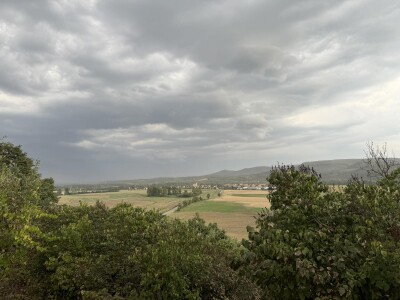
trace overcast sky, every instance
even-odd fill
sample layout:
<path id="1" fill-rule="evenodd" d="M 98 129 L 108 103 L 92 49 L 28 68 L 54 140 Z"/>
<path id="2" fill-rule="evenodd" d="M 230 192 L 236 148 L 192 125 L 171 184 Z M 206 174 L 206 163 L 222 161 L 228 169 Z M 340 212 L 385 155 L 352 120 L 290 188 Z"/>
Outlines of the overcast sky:
<path id="1" fill-rule="evenodd" d="M 400 154 L 400 5 L 398 0 L 301 0 L 167 0 L 48 0 L 0 0 L 0 135 L 21 146 L 30 156 L 40 160 L 42 175 L 52 177 L 59 183 L 207 174 L 222 169 L 237 169 L 254 166 L 340 158 L 361 158 L 367 141 L 378 143 L 388 142 L 388 147 Z"/>

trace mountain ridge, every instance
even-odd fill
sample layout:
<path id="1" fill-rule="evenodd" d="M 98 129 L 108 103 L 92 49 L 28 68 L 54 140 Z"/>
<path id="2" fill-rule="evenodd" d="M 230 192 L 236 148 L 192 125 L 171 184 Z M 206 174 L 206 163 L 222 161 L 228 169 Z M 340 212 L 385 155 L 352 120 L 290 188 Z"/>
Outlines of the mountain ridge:
<path id="1" fill-rule="evenodd" d="M 144 184 L 185 184 L 198 182 L 204 184 L 213 184 L 258 183 L 265 183 L 267 177 L 272 169 L 272 166 L 257 166 L 255 167 L 250 167 L 237 170 L 232 170 L 226 169 L 205 175 L 197 176 L 173 177 L 159 177 L 155 178 L 117 181 L 118 183 L 131 184 Z M 317 172 L 321 174 L 321 180 L 326 183 L 331 184 L 346 184 L 350 179 L 353 174 L 363 178 L 368 178 L 365 168 L 365 164 L 363 159 L 333 159 L 331 160 L 310 161 L 293 165 L 298 166 L 302 164 L 310 166 Z"/>
<path id="2" fill-rule="evenodd" d="M 116 180 L 99 183 L 99 185 L 108 186 L 130 186 L 134 185 L 141 186 L 146 186 L 151 184 L 174 185 L 190 185 L 196 183 L 207 185 L 241 184 L 262 184 L 267 182 L 266 179 L 273 167 L 271 166 L 258 166 L 245 168 L 238 170 L 232 170 L 226 169 L 216 172 L 204 175 L 196 176 L 172 177 L 160 177 L 144 179 L 124 180 Z M 365 164 L 364 159 L 333 159 L 329 160 L 309 161 L 294 165 L 297 167 L 302 164 L 313 168 L 317 173 L 321 174 L 321 179 L 324 183 L 331 184 L 347 184 L 354 174 L 366 180 L 366 182 L 374 182 L 374 180 L 368 177 Z M 400 165 L 400 160 L 396 159 L 398 164 Z"/>

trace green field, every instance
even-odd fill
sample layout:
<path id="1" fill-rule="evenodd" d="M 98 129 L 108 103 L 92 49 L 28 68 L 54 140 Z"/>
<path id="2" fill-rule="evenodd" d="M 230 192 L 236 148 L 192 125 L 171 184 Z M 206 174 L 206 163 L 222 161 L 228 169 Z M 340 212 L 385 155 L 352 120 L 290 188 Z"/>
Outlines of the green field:
<path id="1" fill-rule="evenodd" d="M 207 201 L 197 202 L 182 209 L 170 215 L 174 217 L 186 220 L 193 218 L 197 214 L 207 222 L 212 223 L 217 223 L 220 228 L 224 229 L 228 235 L 239 240 L 243 238 L 247 238 L 246 226 L 255 226 L 255 216 L 265 207 L 269 207 L 269 203 L 266 197 L 268 192 L 267 191 L 225 190 L 222 196 Z"/>
<path id="2" fill-rule="evenodd" d="M 182 209 L 181 212 L 211 212 L 232 213 L 250 213 L 255 214 L 260 211 L 260 208 L 249 207 L 238 203 L 226 202 L 219 202 L 210 200 L 208 201 L 204 201 L 195 203 L 188 206 Z"/>

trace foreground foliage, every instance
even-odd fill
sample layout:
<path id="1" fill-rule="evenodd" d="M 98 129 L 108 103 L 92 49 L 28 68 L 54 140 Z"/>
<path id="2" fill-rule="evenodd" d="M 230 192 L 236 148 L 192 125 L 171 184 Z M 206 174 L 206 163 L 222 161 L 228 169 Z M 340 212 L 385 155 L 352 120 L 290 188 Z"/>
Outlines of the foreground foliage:
<path id="1" fill-rule="evenodd" d="M 27 266 L 36 252 L 37 253 L 43 250 L 42 242 L 44 235 L 38 225 L 39 221 L 44 218 L 49 218 L 52 216 L 47 213 L 53 204 L 57 202 L 57 198 L 53 193 L 54 188 L 52 179 L 41 179 L 37 168 L 37 164 L 24 153 L 20 147 L 4 141 L 0 143 L 0 296 L 4 294 L 4 288 L 8 286 L 12 286 L 16 296 L 24 294 L 25 288 L 25 281 L 28 276 L 29 278 Z M 37 279 L 31 278 L 32 284 Z"/>
<path id="2" fill-rule="evenodd" d="M 24 272 L 19 281 L 12 277 L 0 284 L 0 292 L 10 298 L 14 298 L 16 284 L 25 291 L 24 297 L 32 299 L 193 299 L 258 299 L 258 288 L 247 279 L 240 276 L 231 266 L 238 253 L 238 246 L 234 244 L 214 225 L 206 225 L 199 217 L 186 222 L 170 219 L 154 211 L 148 211 L 125 204 L 109 209 L 97 202 L 97 205 L 74 207 L 62 206 L 54 208 L 53 217 L 38 225 L 46 236 L 40 251 L 34 251 L 30 256 L 30 264 L 13 267 Z"/>
<path id="3" fill-rule="evenodd" d="M 257 231 L 249 227 L 249 240 L 243 242 L 248 251 L 243 257 L 242 267 L 263 289 L 264 299 L 400 299 L 400 201 L 399 179 L 400 171 L 395 171 L 375 185 L 366 185 L 360 180 L 354 178 L 342 192 L 331 191 L 320 180 L 319 176 L 313 170 L 303 166 L 299 169 L 289 166 L 281 166 L 272 171 L 268 181 L 277 188 L 269 196 L 271 203 L 271 210 L 265 209 L 257 218 Z"/>
<path id="4" fill-rule="evenodd" d="M 102 205 L 73 207 L 56 205 L 57 199 L 54 195 L 54 183 L 52 179 L 41 179 L 37 166 L 20 148 L 9 143 L 0 142 L 0 299 L 260 299 L 393 299 L 400 299 L 400 169 L 389 172 L 375 185 L 368 185 L 355 177 L 341 192 L 334 191 L 322 183 L 318 174 L 307 167 L 282 166 L 274 169 L 268 180 L 276 188 L 269 196 L 271 210 L 264 209 L 256 219 L 257 229 L 249 228 L 249 239 L 240 247 L 214 225 L 207 225 L 198 217 L 186 222 L 168 218 L 155 211 L 148 211 L 125 204 L 109 209 Z"/>
<path id="5" fill-rule="evenodd" d="M 234 270 L 232 265 L 239 255 L 239 246 L 231 241 L 216 225 L 206 225 L 199 217 L 186 222 L 170 219 L 155 211 L 146 211 L 123 203 L 110 210 L 98 202 L 95 206 L 84 206 L 74 207 L 53 205 L 57 202 L 53 192 L 54 184 L 53 179 L 41 179 L 35 164 L 20 148 L 9 143 L 0 143 L 0 299 L 255 299 L 259 298 L 259 290 L 254 284 Z"/>
<path id="6" fill-rule="evenodd" d="M 55 214 L 59 217 L 51 223 L 47 222 L 46 226 L 50 227 L 47 248 L 40 256 L 45 265 L 41 269 L 42 274 L 46 274 L 46 298 L 58 298 L 75 299 L 81 297 L 89 299 L 97 299 L 102 297 L 120 299 L 251 299 L 257 297 L 257 288 L 247 280 L 241 277 L 229 266 L 238 253 L 237 248 L 215 225 L 205 225 L 201 219 L 193 219 L 187 223 L 170 219 L 155 211 L 148 211 L 125 204 L 109 209 L 99 203 L 95 206 L 67 207 L 60 207 Z"/>

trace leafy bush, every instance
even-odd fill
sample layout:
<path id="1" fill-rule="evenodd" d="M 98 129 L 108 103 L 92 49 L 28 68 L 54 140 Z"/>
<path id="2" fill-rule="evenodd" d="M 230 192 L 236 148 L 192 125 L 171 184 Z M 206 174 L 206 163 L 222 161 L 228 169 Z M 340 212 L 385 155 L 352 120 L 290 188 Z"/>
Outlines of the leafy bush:
<path id="1" fill-rule="evenodd" d="M 239 256 L 239 246 L 227 238 L 225 234 L 214 225 L 205 225 L 204 221 L 198 218 L 185 222 L 166 217 L 158 212 L 145 210 L 122 204 L 110 209 L 99 203 L 94 206 L 84 206 L 74 207 L 53 205 L 53 179 L 42 180 L 37 170 L 37 166 L 20 148 L 8 143 L 0 143 L 0 299 L 255 299 L 259 298 L 259 290 L 254 284 L 233 269 L 233 263 Z"/>
<path id="2" fill-rule="evenodd" d="M 231 268 L 231 263 L 238 254 L 238 248 L 214 225 L 206 226 L 202 220 L 197 218 L 187 222 L 170 219 L 154 211 L 148 211 L 125 204 L 109 209 L 98 203 L 95 207 L 82 206 L 77 208 L 63 206 L 57 213 L 58 219 L 53 220 L 55 230 L 50 232 L 50 241 L 43 257 L 45 269 L 43 272 L 47 272 L 46 298 L 76 299 L 82 296 L 85 298 L 118 297 L 114 299 L 188 299 L 255 299 L 258 292 L 254 285 Z"/>
<path id="3" fill-rule="evenodd" d="M 29 265 L 37 253 L 43 250 L 43 241 L 45 236 L 38 224 L 41 220 L 52 216 L 46 212 L 57 199 L 53 194 L 54 187 L 52 179 L 41 179 L 36 164 L 19 147 L 7 142 L 0 142 L 0 296 L 11 294 L 16 298 L 29 298 L 33 292 L 31 288 L 37 280 L 35 276 L 30 275 Z M 30 283 L 26 282 L 30 276 Z"/>
<path id="4" fill-rule="evenodd" d="M 249 240 L 243 243 L 248 251 L 243 255 L 242 268 L 263 290 L 263 296 L 267 299 L 400 299 L 400 213 L 398 181 L 400 172 L 396 171 L 388 178 L 383 179 L 375 186 L 369 186 L 354 178 L 342 192 L 331 191 L 321 182 L 318 174 L 311 169 L 303 166 L 296 170 L 293 166 L 281 166 L 273 170 L 268 181 L 277 188 L 269 196 L 272 208 L 263 210 L 256 219 L 257 229 L 249 228 Z"/>

